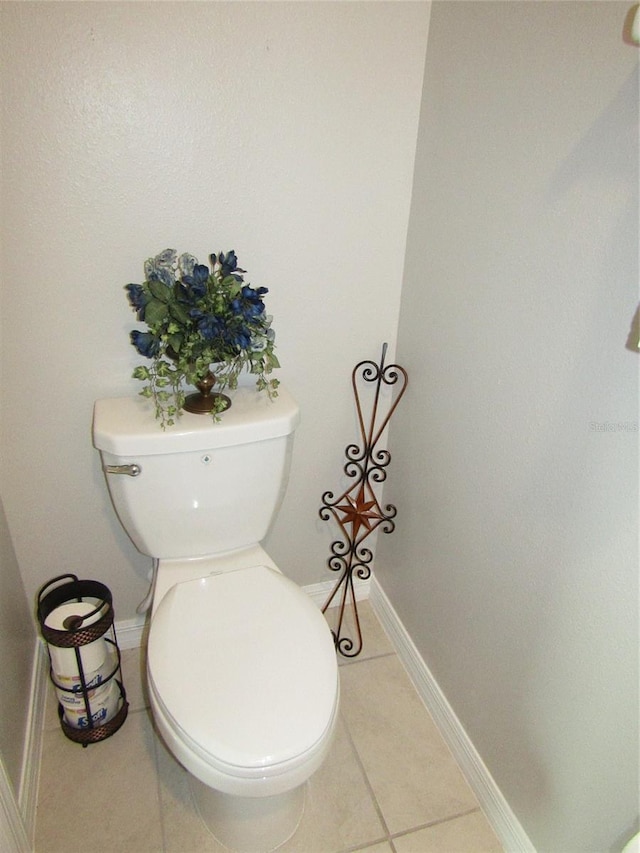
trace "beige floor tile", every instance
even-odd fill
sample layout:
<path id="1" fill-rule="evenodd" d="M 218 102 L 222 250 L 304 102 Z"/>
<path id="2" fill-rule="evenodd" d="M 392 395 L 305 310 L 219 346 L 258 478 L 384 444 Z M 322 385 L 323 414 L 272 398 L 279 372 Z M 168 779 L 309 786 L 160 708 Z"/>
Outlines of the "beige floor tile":
<path id="1" fill-rule="evenodd" d="M 474 812 L 394 839 L 394 845 L 398 853 L 499 853 L 503 850 L 482 812 Z"/>
<path id="2" fill-rule="evenodd" d="M 279 849 L 284 853 L 332 853 L 376 841 L 385 835 L 343 724 L 339 723 L 332 749 L 324 764 L 308 783 L 305 811 L 300 825 L 293 838 Z M 158 741 L 158 761 L 165 847 L 166 853 L 221 853 L 225 850 L 210 834 L 200 819 L 191 801 L 186 771 L 179 765 L 160 741 Z"/>
<path id="3" fill-rule="evenodd" d="M 377 841 L 386 835 L 383 829 L 343 722 L 339 720 L 332 748 L 325 762 L 309 781 L 304 815 L 299 828 L 293 838 L 281 848 L 282 853 L 331 853 Z"/>
<path id="4" fill-rule="evenodd" d="M 383 842 L 364 848 L 360 848 L 352 853 L 393 853 L 393 850 L 388 842 Z"/>
<path id="5" fill-rule="evenodd" d="M 457 815 L 477 806 L 475 798 L 396 656 L 386 656 L 341 668 L 343 714 L 390 832 L 394 833 Z"/>
<path id="6" fill-rule="evenodd" d="M 36 853 L 66 853 L 70 850 L 90 850 L 95 853 L 154 853 L 162 850 L 158 789 L 151 723 L 144 711 L 129 715 L 122 727 L 110 738 L 85 748 L 67 739 L 60 729 L 45 732 L 38 801 L 36 839 Z"/>
<path id="7" fill-rule="evenodd" d="M 394 653 L 393 647 L 386 633 L 374 613 L 369 600 L 364 600 L 357 603 L 357 609 L 362 637 L 362 648 L 359 654 L 352 659 L 338 654 L 338 662 L 342 665 L 388 654 Z M 353 606 L 349 605 L 345 610 L 341 635 L 351 638 L 355 642 L 357 638 L 357 632 Z M 325 615 L 332 629 L 336 631 L 339 619 L 339 607 L 331 607 Z"/>

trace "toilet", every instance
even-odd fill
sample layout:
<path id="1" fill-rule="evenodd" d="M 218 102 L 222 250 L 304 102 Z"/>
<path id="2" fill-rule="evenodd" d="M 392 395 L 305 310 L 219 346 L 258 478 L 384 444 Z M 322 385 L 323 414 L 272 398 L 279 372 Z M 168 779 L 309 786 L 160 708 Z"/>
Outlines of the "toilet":
<path id="1" fill-rule="evenodd" d="M 147 683 L 153 719 L 168 748 L 188 772 L 193 801 L 209 830 L 224 846 L 242 853 L 265 853 L 280 846 L 295 832 L 303 812 L 307 779 L 322 765 L 331 744 L 339 707 L 338 670 L 331 631 L 320 611 L 305 592 L 282 573 L 261 545 L 281 504 L 289 474 L 294 432 L 299 422 L 299 407 L 284 388 L 273 401 L 249 387 L 233 391 L 232 406 L 216 424 L 207 416 L 184 413 L 175 427 L 162 432 L 149 402 L 141 397 L 97 400 L 94 408 L 93 441 L 100 454 L 109 492 L 118 517 L 137 549 L 153 558 L 156 569 L 147 652 Z"/>

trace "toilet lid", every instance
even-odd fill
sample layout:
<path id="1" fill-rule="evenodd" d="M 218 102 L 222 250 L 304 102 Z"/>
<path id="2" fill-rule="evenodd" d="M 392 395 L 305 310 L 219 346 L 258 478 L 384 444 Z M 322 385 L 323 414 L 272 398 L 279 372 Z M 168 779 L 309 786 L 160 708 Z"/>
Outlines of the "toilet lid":
<path id="1" fill-rule="evenodd" d="M 297 758 L 320 740 L 333 719 L 337 695 L 337 664 L 331 632 L 319 609 L 297 585 L 268 566 L 255 566 L 176 584 L 162 599 L 152 620 L 148 648 L 148 672 L 166 713 L 196 746 L 215 760 L 237 770 L 267 767 Z"/>

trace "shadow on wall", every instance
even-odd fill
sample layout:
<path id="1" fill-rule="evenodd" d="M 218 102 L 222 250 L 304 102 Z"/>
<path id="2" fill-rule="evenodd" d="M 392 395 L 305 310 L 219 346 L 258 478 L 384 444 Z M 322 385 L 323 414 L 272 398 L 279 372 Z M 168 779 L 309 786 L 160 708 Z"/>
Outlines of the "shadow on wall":
<path id="1" fill-rule="evenodd" d="M 618 191 L 628 198 L 618 221 L 618 231 L 621 235 L 636 234 L 639 212 L 636 188 L 640 179 L 639 170 L 640 131 L 639 114 L 640 95 L 638 73 L 634 70 L 620 89 L 617 95 L 560 166 L 553 177 L 548 196 L 550 202 L 557 202 L 575 186 L 588 180 L 600 183 L 606 181 L 610 191 Z M 631 320 L 625 345 L 626 349 L 636 353 L 640 352 L 640 304 Z M 637 289 L 638 269 L 634 280 L 621 282 L 610 279 L 606 267 L 603 273 L 604 284 L 611 288 L 633 291 Z M 624 28 L 624 41 L 634 45 L 630 35 L 632 21 L 636 12 L 640 13 L 640 5 L 630 9 Z M 610 251 L 613 255 L 626 248 L 622 242 L 617 245 L 614 233 Z M 610 140 L 612 128 L 616 128 L 616 145 L 612 146 Z M 609 157 L 604 161 L 601 155 L 601 151 L 609 151 Z M 603 290 L 606 299 L 606 286 Z"/>
<path id="2" fill-rule="evenodd" d="M 638 122 L 638 100 L 639 96 L 638 75 L 634 69 L 613 100 L 600 114 L 597 121 L 587 131 L 555 172 L 549 192 L 549 199 L 553 201 L 567 192 L 570 187 L 588 177 L 599 180 L 617 178 L 628 191 L 630 202 L 637 200 L 638 160 L 639 127 Z M 616 146 L 611 145 L 612 128 L 616 134 Z M 603 162 L 602 151 L 609 152 L 608 159 Z"/>
<path id="3" fill-rule="evenodd" d="M 629 332 L 626 343 L 626 348 L 631 351 L 640 354 L 640 305 L 638 305 L 630 326 Z"/>
<path id="4" fill-rule="evenodd" d="M 637 4 L 629 9 L 623 25 L 622 38 L 625 43 L 631 45 L 636 46 L 640 44 L 640 4 Z"/>

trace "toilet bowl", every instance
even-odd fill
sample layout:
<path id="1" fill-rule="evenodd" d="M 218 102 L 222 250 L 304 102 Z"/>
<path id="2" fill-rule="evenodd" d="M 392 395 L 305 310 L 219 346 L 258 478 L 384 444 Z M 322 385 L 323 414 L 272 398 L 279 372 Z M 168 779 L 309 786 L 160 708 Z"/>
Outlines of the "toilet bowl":
<path id="1" fill-rule="evenodd" d="M 149 402 L 139 398 L 120 398 L 95 402 L 93 434 L 116 513 L 137 549 L 155 559 L 157 567 L 148 640 L 147 677 L 151 709 L 156 726 L 172 753 L 188 772 L 194 803 L 208 828 L 224 846 L 242 853 L 267 853 L 284 843 L 295 831 L 303 811 L 306 781 L 320 767 L 331 745 L 339 704 L 338 672 L 332 634 L 322 614 L 305 593 L 279 570 L 261 546 L 282 501 L 290 469 L 293 435 L 299 420 L 299 407 L 283 387 L 273 402 L 245 388 L 238 388 L 220 424 L 199 415 L 185 413 L 174 430 L 160 431 Z"/>
<path id="2" fill-rule="evenodd" d="M 321 764 L 330 745 L 336 719 L 339 695 L 337 665 L 331 635 L 320 611 L 299 587 L 271 567 L 260 565 L 177 583 L 167 592 L 154 613 L 149 633 L 147 671 L 151 706 L 160 731 L 175 756 L 199 781 L 224 793 L 245 797 L 276 796 L 303 784 Z"/>
<path id="3" fill-rule="evenodd" d="M 295 832 L 303 812 L 305 783 L 322 763 L 330 747 L 339 705 L 339 683 L 333 642 L 324 618 L 310 598 L 272 565 L 251 566 L 210 574 L 172 585 L 155 608 L 149 631 L 147 669 L 150 704 L 156 725 L 172 753 L 191 774 L 190 786 L 198 811 L 211 833 L 226 847 L 245 853 L 275 850 Z M 197 561 L 198 572 L 204 569 L 207 561 Z"/>

